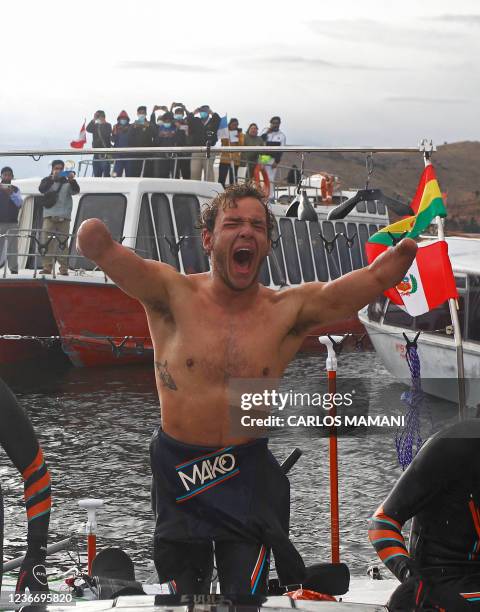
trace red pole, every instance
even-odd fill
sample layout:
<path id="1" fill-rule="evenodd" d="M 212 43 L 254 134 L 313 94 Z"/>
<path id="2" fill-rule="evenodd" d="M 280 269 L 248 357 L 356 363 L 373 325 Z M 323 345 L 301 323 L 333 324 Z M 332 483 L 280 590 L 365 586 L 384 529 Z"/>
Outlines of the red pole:
<path id="1" fill-rule="evenodd" d="M 329 443 L 329 459 L 330 481 L 330 500 L 331 522 L 331 553 L 332 563 L 340 563 L 340 539 L 339 516 L 339 496 L 338 473 L 338 446 L 337 429 L 334 423 L 330 428 Z M 328 392 L 333 396 L 336 392 L 336 370 L 328 370 Z M 333 405 L 328 414 L 334 419 L 336 415 L 336 407 Z"/>
<path id="2" fill-rule="evenodd" d="M 92 564 L 96 556 L 96 533 L 90 533 L 87 537 L 87 544 L 88 566 L 88 575 L 91 576 Z"/>

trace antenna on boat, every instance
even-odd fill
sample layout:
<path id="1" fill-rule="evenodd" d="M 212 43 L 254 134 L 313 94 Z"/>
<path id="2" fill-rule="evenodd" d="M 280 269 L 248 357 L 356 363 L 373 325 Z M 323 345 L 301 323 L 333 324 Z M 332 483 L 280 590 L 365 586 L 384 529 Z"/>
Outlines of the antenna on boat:
<path id="1" fill-rule="evenodd" d="M 330 495 L 331 531 L 331 557 L 332 563 L 340 563 L 340 556 L 339 500 L 338 469 L 338 448 L 337 429 L 334 423 L 330 428 L 329 443 Z M 328 381 L 328 393 L 335 395 L 336 389 L 337 353 L 345 336 L 337 336 L 328 335 L 319 337 L 319 342 L 326 347 L 327 351 L 326 365 Z M 333 405 L 328 414 L 334 419 L 336 415 L 336 406 Z"/>
<path id="2" fill-rule="evenodd" d="M 92 564 L 96 554 L 96 530 L 97 526 L 96 517 L 96 512 L 105 502 L 101 499 L 86 498 L 78 501 L 79 506 L 87 510 L 87 514 L 88 514 L 86 526 L 87 542 L 88 568 L 88 574 L 91 575 Z"/>
<path id="3" fill-rule="evenodd" d="M 458 398 L 459 412 L 459 420 L 465 419 L 466 403 L 465 372 L 464 364 L 463 345 L 461 327 L 458 315 L 459 304 L 455 298 L 449 298 L 448 303 L 453 329 L 454 341 L 456 353 L 457 365 Z M 423 139 L 420 144 L 423 149 L 424 160 L 425 166 L 431 165 L 431 158 L 433 150 L 433 144 L 426 139 Z M 435 219 L 437 224 L 437 236 L 439 241 L 445 241 L 445 232 L 442 218 L 438 215 Z"/>

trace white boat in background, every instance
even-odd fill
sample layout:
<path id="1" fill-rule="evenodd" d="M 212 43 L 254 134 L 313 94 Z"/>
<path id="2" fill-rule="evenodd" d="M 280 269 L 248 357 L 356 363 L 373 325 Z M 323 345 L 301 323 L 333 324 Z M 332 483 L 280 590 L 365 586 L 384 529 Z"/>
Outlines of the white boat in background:
<path id="1" fill-rule="evenodd" d="M 458 403 L 458 396 L 456 352 L 454 342 L 448 303 L 418 317 L 413 317 L 382 296 L 359 313 L 359 318 L 369 334 L 372 344 L 389 372 L 398 379 L 407 381 L 411 378 L 406 359 L 406 344 L 404 332 L 411 341 L 419 331 L 417 343 L 421 366 L 422 389 L 431 395 Z M 473 238 L 448 237 L 447 242 L 459 296 L 459 318 L 462 332 L 465 369 L 466 401 L 468 407 L 476 407 L 480 402 L 480 240 Z"/>

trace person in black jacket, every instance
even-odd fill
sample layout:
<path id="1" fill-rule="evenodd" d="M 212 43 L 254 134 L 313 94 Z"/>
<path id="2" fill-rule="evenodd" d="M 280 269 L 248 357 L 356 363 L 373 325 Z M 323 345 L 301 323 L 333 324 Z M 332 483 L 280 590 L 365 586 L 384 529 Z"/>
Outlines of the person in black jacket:
<path id="1" fill-rule="evenodd" d="M 18 274 L 17 243 L 17 235 L 18 227 L 17 223 L 19 211 L 22 205 L 23 201 L 22 197 L 18 188 L 10 183 L 13 178 L 13 170 L 8 166 L 1 169 L 0 198 L 0 261 L 2 263 L 5 246 L 5 241 L 7 241 L 7 253 L 8 265 L 12 274 Z"/>
<path id="2" fill-rule="evenodd" d="M 197 108 L 193 113 L 188 111 L 183 104 L 179 105 L 184 109 L 187 114 L 187 122 L 189 133 L 189 145 L 196 146 L 206 146 L 208 144 L 213 147 L 217 141 L 217 132 L 220 121 L 220 116 L 216 113 L 212 111 L 208 105 L 204 105 Z M 203 169 L 204 180 L 214 181 L 213 169 L 214 157 L 207 159 L 205 155 L 200 153 L 192 153 L 191 170 L 191 179 L 201 180 Z"/>
<path id="3" fill-rule="evenodd" d="M 147 107 L 142 105 L 137 108 L 137 119 L 131 125 L 129 133 L 129 147 L 152 147 L 153 135 L 150 123 L 147 119 Z M 144 162 L 144 157 L 152 157 L 149 155 L 145 155 L 141 153 L 133 153 L 130 158 L 139 158 L 131 160 L 129 176 L 150 176 L 152 171 L 151 168 L 151 162 Z"/>
<path id="4" fill-rule="evenodd" d="M 172 103 L 173 114 L 175 123 L 177 130 L 177 146 L 181 146 L 185 147 L 191 144 L 189 138 L 189 133 L 185 110 L 182 106 L 178 106 L 174 103 Z M 187 180 L 191 178 L 191 153 L 181 153 L 177 155 L 176 165 L 175 178 L 182 178 Z"/>
<path id="5" fill-rule="evenodd" d="M 41 449 L 30 421 L 25 412 L 18 404 L 15 397 L 0 378 L 0 443 L 15 467 L 21 473 L 24 483 L 24 494 L 27 517 L 28 517 L 27 550 L 21 566 L 16 588 L 16 593 L 24 593 L 27 586 L 31 592 L 49 592 L 45 566 L 48 533 L 51 505 L 51 492 L 50 477 Z M 0 552 L 3 553 L 3 500 L 0 488 Z M 0 566 L 0 589 L 2 584 L 3 562 Z"/>
<path id="6" fill-rule="evenodd" d="M 111 148 L 112 126 L 106 120 L 105 111 L 99 110 L 95 112 L 94 117 L 89 123 L 86 128 L 87 131 L 93 135 L 92 148 Z M 110 162 L 105 154 L 95 154 L 93 164 L 93 176 L 98 177 L 110 177 Z"/>
<path id="7" fill-rule="evenodd" d="M 179 131 L 176 126 L 174 119 L 173 113 L 168 111 L 158 117 L 156 124 L 153 124 L 155 117 L 151 120 L 153 135 L 153 146 L 160 147 L 174 147 L 179 146 Z M 159 159 L 153 161 L 154 170 L 153 175 L 158 178 L 168 178 L 174 175 L 174 159 L 172 153 L 156 154 Z"/>

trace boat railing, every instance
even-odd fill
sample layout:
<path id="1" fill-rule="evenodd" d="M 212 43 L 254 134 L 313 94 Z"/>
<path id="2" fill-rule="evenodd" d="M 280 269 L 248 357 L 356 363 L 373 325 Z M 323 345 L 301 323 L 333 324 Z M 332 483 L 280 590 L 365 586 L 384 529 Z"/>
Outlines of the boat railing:
<path id="1" fill-rule="evenodd" d="M 171 153 L 160 151 L 153 156 L 144 157 L 134 156 L 120 156 L 114 153 L 108 154 L 103 159 L 85 159 L 80 161 L 78 165 L 78 175 L 81 177 L 94 176 L 95 162 L 110 163 L 110 177 L 117 178 L 118 176 L 115 171 L 115 164 L 119 162 L 123 164 L 133 164 L 129 171 L 123 166 L 121 172 L 129 176 L 144 178 L 169 178 L 184 179 L 183 172 L 179 162 L 192 160 L 192 155 L 182 155 L 178 153 Z M 288 205 L 295 196 L 299 187 L 298 182 L 289 183 L 287 179 L 291 170 L 295 171 L 300 179 L 300 168 L 291 165 L 277 164 L 276 169 L 276 177 L 273 183 L 273 199 L 276 203 Z M 321 188 L 318 183 L 318 170 L 304 169 L 301 178 L 302 188 L 307 189 L 313 200 L 313 204 L 332 205 L 331 201 L 323 197 Z M 232 175 L 237 177 L 237 182 L 244 182 L 252 180 L 255 166 L 262 165 L 257 162 L 252 162 L 242 159 L 238 165 L 231 159 L 229 163 L 232 171 Z M 234 155 L 234 152 L 212 149 L 213 166 L 214 180 L 218 180 L 218 169 L 217 165 L 222 155 Z M 171 166 L 160 170 L 154 165 L 169 159 Z M 338 177 L 332 173 L 328 173 L 336 182 L 336 186 L 338 189 Z M 204 173 L 203 180 L 207 180 Z M 159 176 L 162 172 L 165 176 Z"/>

